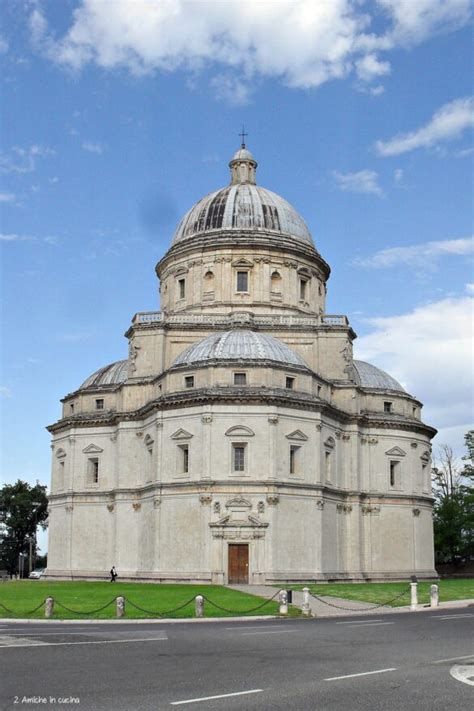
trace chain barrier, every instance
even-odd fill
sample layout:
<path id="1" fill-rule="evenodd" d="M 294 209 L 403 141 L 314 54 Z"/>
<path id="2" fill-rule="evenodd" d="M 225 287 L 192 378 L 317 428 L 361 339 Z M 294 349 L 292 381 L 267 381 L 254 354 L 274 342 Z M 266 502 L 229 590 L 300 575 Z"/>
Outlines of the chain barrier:
<path id="1" fill-rule="evenodd" d="M 7 612 L 14 615 L 23 615 L 28 616 L 33 614 L 39 610 L 40 608 L 44 606 L 45 602 L 45 600 L 43 600 L 37 607 L 30 611 L 24 612 L 14 611 L 10 609 L 2 603 L 0 601 L 0 607 L 4 609 Z"/>
<path id="2" fill-rule="evenodd" d="M 116 598 L 114 598 L 103 606 L 95 610 L 89 611 L 82 611 L 74 610 L 66 606 L 55 599 L 54 601 L 56 605 L 71 613 L 81 615 L 92 615 L 102 611 L 108 607 L 112 604 L 115 604 Z"/>
<path id="3" fill-rule="evenodd" d="M 154 611 L 147 610 L 137 605 L 127 598 L 124 598 L 126 602 L 135 608 L 147 614 L 155 615 L 159 617 L 162 617 L 178 611 L 184 608 L 190 604 L 195 601 L 195 597 L 193 597 L 182 605 L 174 609 L 162 612 Z"/>
<path id="4" fill-rule="evenodd" d="M 261 604 L 255 607 L 248 610 L 240 610 L 236 611 L 234 610 L 230 610 L 219 605 L 215 603 L 210 600 L 205 596 L 203 596 L 203 599 L 216 608 L 225 612 L 232 614 L 247 614 L 255 611 L 262 608 L 270 602 L 271 602 L 278 596 L 280 591 L 278 591 L 274 596 L 266 600 Z"/>
<path id="5" fill-rule="evenodd" d="M 323 599 L 314 593 L 310 591 L 310 595 L 317 600 L 331 607 L 342 610 L 355 612 L 362 611 L 366 611 L 378 609 L 396 601 L 402 597 L 410 592 L 410 586 L 399 594 L 391 599 L 380 604 L 365 608 L 351 608 L 335 604 Z"/>

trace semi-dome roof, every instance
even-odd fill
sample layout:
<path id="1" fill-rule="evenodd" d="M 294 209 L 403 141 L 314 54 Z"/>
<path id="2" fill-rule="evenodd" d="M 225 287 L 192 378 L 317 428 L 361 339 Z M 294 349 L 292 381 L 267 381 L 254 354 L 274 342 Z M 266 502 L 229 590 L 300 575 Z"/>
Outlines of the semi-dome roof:
<path id="1" fill-rule="evenodd" d="M 282 364 L 309 368 L 304 360 L 295 352 L 280 340 L 268 335 L 247 330 L 232 330 L 211 335 L 185 349 L 174 361 L 173 366 L 184 365 L 219 360 L 259 360 L 272 361 Z"/>
<path id="2" fill-rule="evenodd" d="M 388 389 L 402 392 L 406 392 L 399 382 L 387 373 L 373 365 L 363 361 L 354 360 L 353 363 L 356 374 L 356 380 L 361 387 L 376 389 Z"/>
<path id="3" fill-rule="evenodd" d="M 82 390 L 90 388 L 95 388 L 103 386 L 120 384 L 126 380 L 128 376 L 128 360 L 120 360 L 101 368 L 88 377 L 82 384 L 79 389 Z"/>
<path id="4" fill-rule="evenodd" d="M 240 148 L 234 155 L 229 164 L 231 172 L 231 185 L 211 193 L 201 199 L 185 214 L 174 235 L 173 244 L 213 231 L 235 231 L 250 230 L 254 232 L 263 232 L 278 233 L 314 246 L 313 240 L 305 222 L 292 205 L 283 198 L 272 191 L 256 185 L 256 169 L 258 164 L 243 142 Z"/>

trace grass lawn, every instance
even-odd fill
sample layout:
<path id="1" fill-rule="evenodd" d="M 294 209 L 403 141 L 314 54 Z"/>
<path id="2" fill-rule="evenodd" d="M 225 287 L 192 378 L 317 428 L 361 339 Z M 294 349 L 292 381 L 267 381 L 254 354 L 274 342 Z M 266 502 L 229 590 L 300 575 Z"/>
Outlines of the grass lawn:
<path id="1" fill-rule="evenodd" d="M 388 583 L 366 583 L 354 584 L 348 583 L 312 584 L 308 582 L 307 586 L 311 592 L 319 596 L 328 596 L 377 604 L 387 604 L 394 607 L 410 605 L 410 595 L 409 582 Z M 428 604 L 430 599 L 429 593 L 431 584 L 436 583 L 439 587 L 439 598 L 440 602 L 470 599 L 474 599 L 474 579 L 455 579 L 449 580 L 418 582 L 418 604 Z M 295 590 L 302 590 L 305 584 L 288 586 Z M 390 601 L 405 590 L 405 594 L 397 600 Z"/>
<path id="2" fill-rule="evenodd" d="M 195 614 L 194 597 L 198 594 L 233 612 L 226 612 L 215 607 L 205 601 L 205 617 L 229 617 L 237 615 L 278 615 L 278 603 L 270 602 L 258 610 L 250 611 L 265 601 L 265 599 L 220 586 L 208 585 L 188 585 L 123 583 L 72 581 L 57 582 L 24 580 L 0 583 L 0 618 L 28 617 L 34 619 L 44 619 L 44 608 L 32 614 L 28 614 L 49 596 L 55 599 L 54 619 L 106 619 L 115 618 L 115 597 L 122 595 L 127 598 L 125 618 L 146 618 L 157 617 L 189 602 L 181 609 L 163 616 L 177 618 L 192 618 Z M 93 612 L 110 602 L 114 602 L 101 611 Z M 144 612 L 133 607 L 132 603 L 150 612 Z M 299 614 L 299 609 L 291 609 L 290 614 Z M 62 608 L 59 603 L 76 612 L 71 612 Z M 1 605 L 5 605 L 12 613 L 7 612 Z"/>

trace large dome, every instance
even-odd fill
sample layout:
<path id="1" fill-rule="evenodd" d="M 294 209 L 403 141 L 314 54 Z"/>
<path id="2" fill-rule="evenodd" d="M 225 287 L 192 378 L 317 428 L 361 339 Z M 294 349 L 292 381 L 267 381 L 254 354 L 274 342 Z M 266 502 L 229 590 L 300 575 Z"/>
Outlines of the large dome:
<path id="1" fill-rule="evenodd" d="M 79 388 L 79 390 L 100 388 L 104 386 L 113 386 L 118 385 L 126 380 L 128 376 L 128 360 L 120 360 L 101 368 L 88 377 Z"/>
<path id="2" fill-rule="evenodd" d="M 304 360 L 295 352 L 280 340 L 266 334 L 245 330 L 232 330 L 211 335 L 185 349 L 174 361 L 173 366 L 184 365 L 220 360 L 252 360 L 271 361 L 287 365 L 308 368 Z"/>
<path id="3" fill-rule="evenodd" d="M 243 143 L 241 148 L 235 153 L 229 164 L 231 171 L 231 184 L 202 198 L 188 211 L 181 221 L 174 235 L 173 244 L 179 243 L 202 234 L 214 231 L 238 231 L 267 232 L 281 234 L 314 246 L 311 235 L 303 219 L 291 204 L 275 193 L 257 185 L 255 180 L 257 163 Z"/>
<path id="4" fill-rule="evenodd" d="M 253 184 L 239 184 L 226 187 L 210 194 L 200 200 L 186 213 L 174 235 L 173 244 L 212 230 L 239 231 L 245 230 L 281 233 L 314 246 L 311 235 L 303 219 L 287 201 L 272 191 Z"/>

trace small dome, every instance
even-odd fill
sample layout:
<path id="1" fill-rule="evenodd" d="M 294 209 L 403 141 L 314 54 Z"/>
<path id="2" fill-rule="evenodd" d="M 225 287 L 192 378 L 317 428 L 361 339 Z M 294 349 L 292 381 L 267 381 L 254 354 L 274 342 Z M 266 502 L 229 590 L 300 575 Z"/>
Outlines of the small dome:
<path id="1" fill-rule="evenodd" d="M 250 151 L 245 147 L 242 147 L 236 151 L 232 159 L 231 158 L 231 162 L 237 160 L 247 160 L 256 162 L 254 157 Z"/>
<path id="2" fill-rule="evenodd" d="M 353 363 L 356 376 L 356 383 L 362 387 L 367 388 L 399 391 L 405 393 L 406 391 L 397 380 L 384 371 L 364 361 L 354 360 Z"/>
<path id="3" fill-rule="evenodd" d="M 292 205 L 274 192 L 250 183 L 236 183 L 205 196 L 192 207 L 183 218 L 174 235 L 173 244 L 213 231 L 243 231 L 279 233 L 315 247 L 307 225 Z"/>
<path id="4" fill-rule="evenodd" d="M 128 360 L 121 360 L 103 367 L 95 372 L 84 381 L 78 390 L 82 390 L 90 388 L 98 388 L 103 386 L 116 385 L 125 381 L 128 376 Z"/>
<path id="5" fill-rule="evenodd" d="M 268 335 L 246 330 L 232 330 L 211 335 L 185 349 L 174 361 L 173 366 L 186 365 L 208 361 L 221 360 L 254 360 L 271 361 L 287 365 L 308 368 L 304 360 L 295 352 L 280 340 Z"/>

